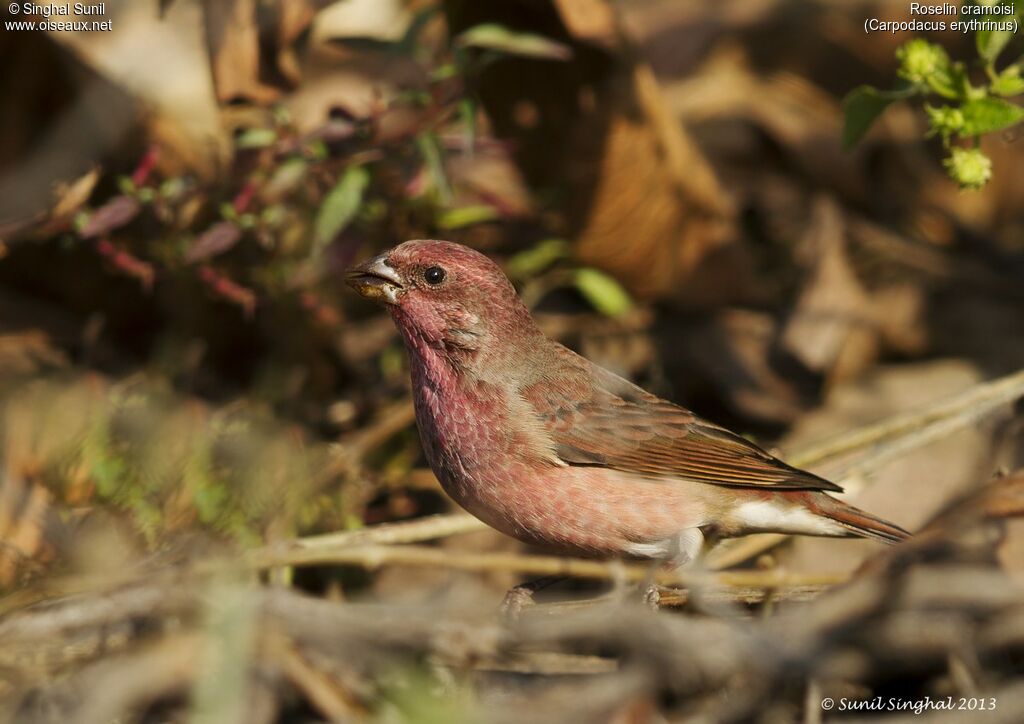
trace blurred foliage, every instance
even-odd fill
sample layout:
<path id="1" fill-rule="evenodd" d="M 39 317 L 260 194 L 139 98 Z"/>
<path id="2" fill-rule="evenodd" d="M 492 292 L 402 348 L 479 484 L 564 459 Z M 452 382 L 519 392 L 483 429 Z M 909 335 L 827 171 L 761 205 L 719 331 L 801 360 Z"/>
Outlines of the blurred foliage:
<path id="1" fill-rule="evenodd" d="M 26 232 L 41 239 L 57 239 L 62 250 L 90 250 L 104 262 L 105 270 L 134 284 L 143 298 L 154 298 L 161 288 L 206 291 L 206 300 L 182 300 L 207 317 L 212 304 L 235 309 L 245 324 L 276 308 L 299 308 L 307 324 L 334 335 L 350 325 L 334 279 L 369 245 L 379 249 L 406 238 L 471 231 L 477 226 L 514 221 L 521 212 L 498 196 L 478 193 L 451 171 L 451 164 L 481 152 L 477 79 L 481 70 L 512 54 L 548 62 L 566 61 L 572 53 L 562 44 L 492 23 L 476 26 L 443 43 L 425 42 L 423 33 L 439 18 L 438 7 L 430 4 L 413 13 L 406 31 L 396 40 L 345 39 L 344 44 L 363 53 L 400 57 L 420 71 L 386 101 L 378 98 L 368 114 L 358 115 L 337 103 L 313 130 L 302 130 L 284 104 L 271 105 L 264 114 L 244 115 L 234 128 L 231 164 L 210 181 L 162 162 L 163 148 L 152 143 L 127 173 L 106 174 L 95 168 L 61 189 L 47 218 Z M 218 406 L 183 397 L 175 382 L 196 365 L 205 348 L 188 340 L 201 331 L 189 319 L 182 331 L 160 330 L 149 373 L 118 382 L 100 378 L 40 378 L 6 400 L 6 466 L 16 477 L 44 485 L 59 506 L 109 505 L 125 513 L 150 547 L 158 544 L 171 532 L 203 530 L 251 545 L 269 536 L 362 526 L 371 494 L 345 456 L 309 439 L 309 426 L 281 423 L 276 406 L 296 384 L 288 369 L 266 365 L 238 401 Z M 576 269 L 567 241 L 542 241 L 513 260 L 510 270 L 519 281 L 575 289 L 597 311 L 614 317 L 629 308 L 629 297 L 613 278 L 592 269 Z M 416 460 L 415 434 L 408 434 L 376 452 L 370 462 L 383 478 L 402 478 Z M 393 339 L 374 353 L 377 372 L 392 388 L 405 385 L 401 347 Z M 347 401 L 333 410 L 347 430 L 362 414 L 357 402 Z"/>
<path id="2" fill-rule="evenodd" d="M 1024 16 L 1024 8 L 1017 9 L 1013 2 L 984 3 L 984 7 L 1000 7 L 1001 11 L 964 16 L 986 23 L 994 23 L 997 29 L 980 29 L 973 32 L 978 57 L 974 65 L 984 72 L 983 80 L 972 82 L 970 69 L 964 61 L 953 61 L 942 46 L 921 38 L 906 41 L 897 51 L 899 85 L 885 92 L 869 85 L 860 86 L 849 93 L 844 100 L 845 121 L 843 143 L 848 149 L 856 144 L 891 103 L 912 98 L 923 98 L 930 128 L 929 135 L 940 137 L 948 155 L 943 164 L 950 178 L 963 189 L 981 189 L 991 179 L 991 161 L 979 147 L 981 136 L 1007 130 L 1024 121 L 1024 107 L 1006 100 L 1024 94 L 1021 59 L 999 68 L 998 61 L 1015 38 L 1015 29 Z M 936 97 L 947 104 L 932 106 L 927 100 Z M 968 142 L 970 147 L 959 146 L 958 142 Z"/>
<path id="3" fill-rule="evenodd" d="M 523 641 L 497 620 L 496 605 L 516 576 L 503 569 L 467 573 L 369 559 L 267 564 L 238 587 L 204 568 L 250 545 L 264 553 L 423 533 L 454 509 L 425 463 L 413 419 L 405 352 L 387 314 L 344 290 L 340 271 L 407 238 L 437 236 L 467 243 L 502 264 L 546 333 L 613 371 L 757 440 L 789 451 L 944 398 L 1023 364 L 1021 144 L 1009 144 L 1024 83 L 1012 36 L 985 32 L 912 40 L 855 31 L 874 3 L 714 2 L 561 0 L 497 3 L 420 0 L 227 0 L 200 4 L 161 2 L 166 18 L 128 2 L 114 29 L 143 18 L 140 32 L 108 37 L 18 33 L 25 59 L 8 52 L 3 148 L 70 157 L 47 133 L 81 121 L 79 104 L 100 106 L 95 123 L 76 126 L 80 142 L 109 132 L 109 145 L 82 143 L 80 166 L 47 164 L 40 205 L 29 221 L 0 219 L 0 587 L 6 612 L 80 585 L 120 586 L 0 617 L 9 635 L 0 646 L 0 721 L 9 691 L 41 720 L 77 721 L 85 703 L 115 702 L 98 720 L 271 721 L 344 720 L 415 721 L 644 721 L 704 715 L 725 720 L 791 720 L 832 685 L 873 694 L 916 686 L 932 697 L 959 690 L 952 661 L 976 612 L 955 620 L 955 647 L 936 646 L 928 618 L 909 639 L 881 611 L 906 614 L 899 581 L 875 586 L 878 606 L 808 623 L 806 599 L 823 591 L 777 589 L 773 576 L 852 570 L 876 550 L 850 541 L 799 540 L 756 559 L 769 582 L 738 594 L 723 630 L 703 602 L 675 614 L 595 617 L 574 606 L 532 609 L 545 634 Z M 1019 429 L 970 418 L 973 430 L 912 453 L 898 440 L 842 465 L 876 510 L 915 529 L 956 492 L 974 488 L 994 466 L 1019 466 Z M 435 543 L 453 570 L 478 553 L 533 555 L 493 530 Z M 1002 648 L 977 660 L 968 646 L 966 659 L 981 662 L 967 691 L 1015 682 L 1020 669 Z M 130 37 L 160 78 L 149 95 L 105 53 Z M 180 117 L 157 104 L 185 87 L 202 97 L 200 131 L 176 139 Z M 164 37 L 206 37 L 192 60 L 166 69 L 154 48 Z M 959 194 L 921 143 L 925 119 L 953 178 L 984 193 Z M 126 114 L 88 96 L 84 78 L 116 87 Z M 748 654 L 775 635 L 804 649 L 766 660 Z M 862 672 L 809 682 L 804 674 L 864 660 Z M 117 699 L 142 675 L 155 677 L 133 703 Z M 892 123 L 845 155 L 886 109 Z M 799 602 L 791 628 L 777 629 L 778 613 Z M 766 629 L 729 639 L 746 616 Z M 59 618 L 54 636 L 37 626 L 36 614 Z M 838 642 L 834 621 L 857 635 Z"/>
<path id="4" fill-rule="evenodd" d="M 243 543 L 260 542 L 272 524 L 303 525 L 323 516 L 325 500 L 316 495 L 316 488 L 333 477 L 325 446 L 306 443 L 299 428 L 290 429 L 240 406 L 213 409 L 196 402 L 182 402 L 166 389 L 137 379 L 111 385 L 96 377 L 77 380 L 39 380 L 23 386 L 5 401 L 2 433 L 8 473 L 44 484 L 59 503 L 80 507 L 102 503 L 130 513 L 139 531 L 152 544 L 171 531 L 185 531 L 198 525 Z"/>

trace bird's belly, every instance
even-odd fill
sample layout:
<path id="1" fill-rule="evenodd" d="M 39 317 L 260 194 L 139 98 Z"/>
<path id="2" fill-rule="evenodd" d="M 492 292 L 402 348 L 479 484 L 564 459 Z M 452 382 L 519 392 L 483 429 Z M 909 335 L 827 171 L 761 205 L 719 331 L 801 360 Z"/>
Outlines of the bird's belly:
<path id="1" fill-rule="evenodd" d="M 441 481 L 449 495 L 469 512 L 500 531 L 528 543 L 588 556 L 644 555 L 655 556 L 684 530 L 701 526 L 707 522 L 707 507 L 697 494 L 685 484 L 652 482 L 601 468 L 545 467 L 540 470 L 514 465 L 470 478 Z"/>

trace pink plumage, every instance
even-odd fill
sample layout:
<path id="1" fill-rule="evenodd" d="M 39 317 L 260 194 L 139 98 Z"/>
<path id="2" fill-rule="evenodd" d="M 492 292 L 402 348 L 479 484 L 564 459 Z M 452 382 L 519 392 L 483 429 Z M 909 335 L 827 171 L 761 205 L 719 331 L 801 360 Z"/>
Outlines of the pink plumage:
<path id="1" fill-rule="evenodd" d="M 358 292 L 387 306 L 409 351 L 417 422 L 428 462 L 449 495 L 469 512 L 500 531 L 525 541 L 585 555 L 666 558 L 682 564 L 697 556 L 705 540 L 768 531 L 826 536 L 859 536 L 894 542 L 910 535 L 901 528 L 832 498 L 827 491 L 842 492 L 838 486 L 813 474 L 789 466 L 748 441 L 609 372 L 543 335 L 500 268 L 484 255 L 449 241 L 415 240 L 403 244 L 350 270 L 347 280 Z"/>

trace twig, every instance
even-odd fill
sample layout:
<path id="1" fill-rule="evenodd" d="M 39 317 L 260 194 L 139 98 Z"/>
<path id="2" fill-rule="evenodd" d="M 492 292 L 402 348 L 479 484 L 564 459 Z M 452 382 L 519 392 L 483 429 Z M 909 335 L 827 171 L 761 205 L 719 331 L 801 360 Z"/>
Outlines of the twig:
<path id="1" fill-rule="evenodd" d="M 244 559 L 244 565 L 260 569 L 280 566 L 339 565 L 353 565 L 373 569 L 386 565 L 426 566 L 477 572 L 507 571 L 536 576 L 556 575 L 601 580 L 624 580 L 634 582 L 646 580 L 650 575 L 650 565 L 573 558 L 512 553 L 455 551 L 423 546 L 401 545 L 342 545 L 335 547 L 320 546 L 315 548 L 261 549 L 250 552 Z M 691 571 L 663 572 L 654 576 L 656 581 L 666 585 L 709 584 L 761 588 L 836 584 L 847 579 L 845 575 L 823 574 L 794 574 L 776 571 L 736 571 L 713 574 Z"/>
<path id="2" fill-rule="evenodd" d="M 1024 396 L 1024 369 L 993 381 L 981 383 L 961 393 L 918 411 L 897 415 L 834 437 L 826 441 L 793 451 L 786 459 L 791 464 L 798 467 L 808 467 L 849 453 L 862 451 L 884 440 L 888 442 L 956 417 L 956 422 L 939 434 L 944 435 L 966 426 L 1000 406 Z M 930 442 L 935 438 L 925 438 L 918 445 Z"/>
<path id="3" fill-rule="evenodd" d="M 442 538 L 483 529 L 487 526 L 477 519 L 466 513 L 457 513 L 430 516 L 406 522 L 383 524 L 360 530 L 326 534 L 295 539 L 259 549 L 265 553 L 288 551 L 306 551 L 313 555 L 318 550 L 333 550 L 341 547 L 370 544 L 406 544 Z"/>
<path id="4" fill-rule="evenodd" d="M 1019 371 L 993 381 L 979 384 L 959 394 L 919 411 L 898 415 L 794 452 L 786 460 L 797 467 L 807 467 L 854 452 L 865 451 L 866 456 L 848 469 L 838 482 L 859 477 L 898 456 L 941 439 L 980 420 L 1002 405 L 1009 404 L 1024 395 L 1024 371 Z M 735 566 L 784 542 L 789 536 L 778 534 L 764 534 L 726 542 L 708 555 L 708 567 L 718 570 Z"/>
<path id="5" fill-rule="evenodd" d="M 268 643 L 272 649 L 269 658 L 277 661 L 285 675 L 292 683 L 324 717 L 333 722 L 355 721 L 365 717 L 367 712 L 332 678 L 308 662 L 293 641 L 282 635 L 270 636 Z"/>

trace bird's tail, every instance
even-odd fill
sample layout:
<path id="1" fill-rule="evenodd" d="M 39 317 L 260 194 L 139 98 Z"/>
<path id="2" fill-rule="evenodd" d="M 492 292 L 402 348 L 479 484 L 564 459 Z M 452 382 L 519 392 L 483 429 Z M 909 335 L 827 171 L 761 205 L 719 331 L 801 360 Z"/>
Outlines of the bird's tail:
<path id="1" fill-rule="evenodd" d="M 834 521 L 848 530 L 854 535 L 861 537 L 882 541 L 888 543 L 895 543 L 909 538 L 911 534 L 901 527 L 827 495 L 814 496 L 813 505 L 818 513 Z"/>

